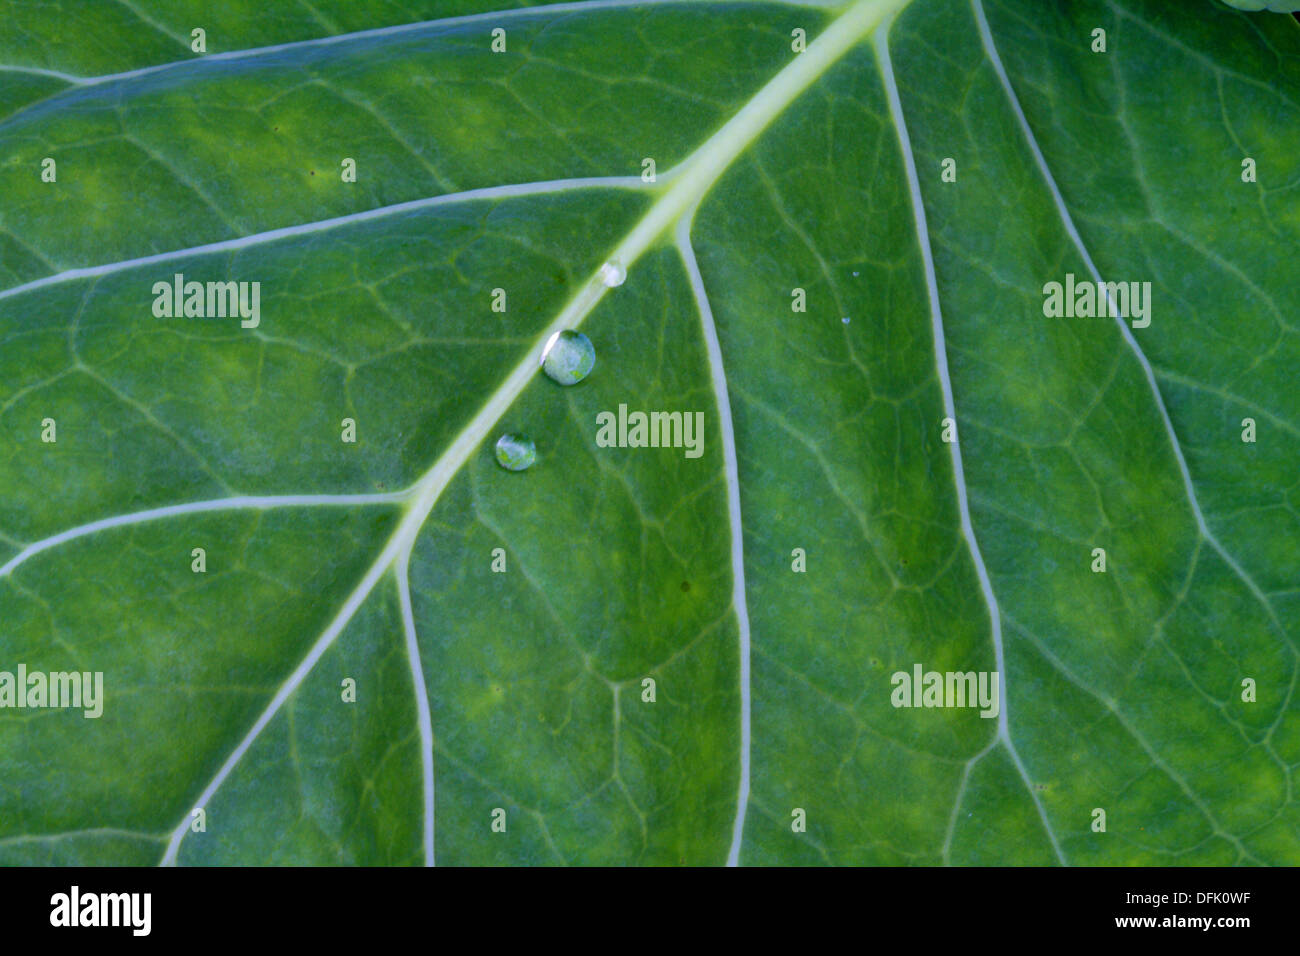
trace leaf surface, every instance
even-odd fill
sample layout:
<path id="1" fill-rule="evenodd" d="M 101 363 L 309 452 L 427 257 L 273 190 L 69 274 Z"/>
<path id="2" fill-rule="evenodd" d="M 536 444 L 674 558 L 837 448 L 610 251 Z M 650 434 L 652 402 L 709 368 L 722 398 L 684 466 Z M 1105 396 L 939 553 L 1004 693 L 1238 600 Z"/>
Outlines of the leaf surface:
<path id="1" fill-rule="evenodd" d="M 1296 254 L 1300 232 L 1300 37 L 1292 19 L 1134 0 L 1069 4 L 861 0 L 838 7 L 750 2 L 593 2 L 488 12 L 473 3 L 320 2 L 272 19 L 254 4 L 85 4 L 72 12 L 77 41 L 38 8 L 13 2 L 0 52 L 0 670 L 104 672 L 104 715 L 57 708 L 0 709 L 0 863 L 360 864 L 1226 864 L 1300 861 L 1296 676 L 1300 634 Z M 1044 315 L 1044 283 L 1150 282 L 1150 324 Z M 596 415 L 620 409 L 703 413 L 702 450 L 599 446 Z M 924 670 L 1001 674 L 1000 709 L 894 707 L 892 675 Z M 156 316 L 155 284 L 187 280 L 260 282 L 260 320 Z M 545 341 L 579 325 L 597 347 L 593 375 L 567 390 L 536 372 Z M 491 446 L 506 431 L 533 436 L 539 463 L 520 474 L 498 468 Z M 601 281 L 607 263 L 627 268 L 620 286 Z M 189 50 L 193 27 L 206 30 L 207 54 Z"/>

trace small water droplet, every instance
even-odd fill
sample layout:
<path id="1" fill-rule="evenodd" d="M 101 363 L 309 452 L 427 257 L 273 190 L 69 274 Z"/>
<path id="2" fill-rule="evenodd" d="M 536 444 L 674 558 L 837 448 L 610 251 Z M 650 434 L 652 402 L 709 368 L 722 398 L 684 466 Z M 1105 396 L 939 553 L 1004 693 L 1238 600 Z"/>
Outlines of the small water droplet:
<path id="1" fill-rule="evenodd" d="M 861 274 L 860 273 L 859 271 L 853 271 L 852 274 L 853 277 L 857 277 Z"/>
<path id="2" fill-rule="evenodd" d="M 843 324 L 849 324 L 851 320 L 850 321 L 850 317 L 846 316 L 841 319 Z"/>
<path id="3" fill-rule="evenodd" d="M 495 455 L 498 462 L 503 468 L 512 471 L 522 471 L 532 466 L 536 460 L 536 450 L 535 443 L 525 435 L 513 433 L 508 433 L 501 436 L 497 441 L 495 447 Z"/>
<path id="4" fill-rule="evenodd" d="M 619 286 L 625 281 L 627 274 L 625 266 L 619 260 L 612 260 L 603 264 L 599 271 L 599 277 L 604 285 L 611 288 Z"/>
<path id="5" fill-rule="evenodd" d="M 569 386 L 581 381 L 593 370 L 595 359 L 594 347 L 587 336 L 574 330 L 564 330 L 554 333 L 546 344 L 542 354 L 542 367 L 548 377 L 562 385 Z"/>

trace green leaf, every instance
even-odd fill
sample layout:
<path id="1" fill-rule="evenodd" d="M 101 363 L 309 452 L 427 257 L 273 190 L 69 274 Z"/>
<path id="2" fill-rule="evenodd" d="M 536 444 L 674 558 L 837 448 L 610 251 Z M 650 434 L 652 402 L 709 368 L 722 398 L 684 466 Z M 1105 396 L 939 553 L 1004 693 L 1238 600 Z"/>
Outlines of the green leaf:
<path id="1" fill-rule="evenodd" d="M 1228 5 L 1235 8 L 1248 11 L 1256 11 L 1267 10 L 1275 12 L 1292 12 L 1300 9 L 1300 5 L 1293 0 L 1222 0 Z"/>
<path id="2" fill-rule="evenodd" d="M 0 47 L 0 705 L 8 673 L 103 673 L 102 715 L 77 707 L 0 707 L 0 863 L 503 864 L 1124 864 L 1295 863 L 1300 857 L 1298 670 L 1300 627 L 1300 408 L 1294 253 L 1300 241 L 1300 38 L 1295 21 L 1146 1 L 859 0 L 843 5 L 605 1 L 487 12 L 474 3 L 320 1 L 270 19 L 259 4 L 85 4 L 71 22 L 14 0 Z M 1048 316 L 1049 282 L 1150 283 L 1149 318 Z M 895 686 L 915 670 L 999 675 L 997 707 L 903 707 Z M 598 429 L 621 410 L 703 415 L 698 447 L 606 447 Z M 175 275 L 190 281 L 259 283 L 258 311 L 207 317 L 167 314 Z M 550 336 L 578 326 L 595 346 L 595 370 L 570 388 L 537 373 Z M 538 459 L 519 473 L 498 466 L 493 445 L 505 432 L 532 437 Z"/>

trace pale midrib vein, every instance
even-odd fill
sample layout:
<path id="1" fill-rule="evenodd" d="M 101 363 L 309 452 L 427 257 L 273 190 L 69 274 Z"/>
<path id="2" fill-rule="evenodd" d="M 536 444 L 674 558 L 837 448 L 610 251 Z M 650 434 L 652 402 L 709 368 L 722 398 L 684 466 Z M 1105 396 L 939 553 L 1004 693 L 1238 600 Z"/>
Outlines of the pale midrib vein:
<path id="1" fill-rule="evenodd" d="M 874 44 L 907 179 L 916 232 L 916 239 L 922 258 L 932 321 L 933 347 L 946 415 L 956 423 L 957 418 L 946 356 L 945 336 L 935 269 L 924 207 L 913 154 L 891 61 L 888 40 L 892 20 L 881 25 L 874 35 Z M 961 529 L 967 543 L 989 614 L 996 666 L 1002 685 L 997 734 L 1008 752 L 1035 806 L 1056 856 L 1063 865 L 1067 862 L 1042 804 L 1015 747 L 1009 731 L 1007 678 L 1000 612 L 973 528 L 969 508 L 960 444 L 960 432 L 957 441 L 949 442 Z"/>
<path id="2" fill-rule="evenodd" d="M 217 242 L 94 266 L 70 269 L 0 291 L 0 300 L 30 292 L 52 285 L 84 278 L 93 278 L 141 267 L 198 256 L 237 251 L 250 247 L 413 211 L 472 201 L 490 201 L 584 189 L 609 188 L 648 189 L 649 185 L 637 177 L 585 177 L 523 183 L 480 188 L 418 199 L 311 222 L 284 227 Z"/>
<path id="3" fill-rule="evenodd" d="M 34 75 L 52 78 L 75 85 L 84 85 L 85 81 L 80 77 L 74 76 L 60 71 L 36 67 L 16 65 L 0 65 L 0 72 L 9 72 Z"/>
<path id="4" fill-rule="evenodd" d="M 0 838 L 0 846 L 6 846 L 27 843 L 57 842 L 61 840 L 83 838 L 117 838 L 153 842 L 161 842 L 168 838 L 166 834 L 153 834 L 112 827 L 101 827 L 78 830 L 63 831 L 47 834 L 22 834 Z"/>
<path id="5" fill-rule="evenodd" d="M 911 0 L 857 0 L 756 94 L 745 106 L 678 167 L 671 183 L 608 258 L 630 269 L 643 253 L 693 209 L 731 163 L 798 96 L 857 43 Z M 404 516 L 386 545 L 331 622 L 197 799 L 195 807 L 205 806 L 262 731 L 339 635 L 387 569 L 412 548 L 419 531 L 442 492 L 537 373 L 544 344 L 559 331 L 578 328 L 608 290 L 597 269 L 537 339 L 520 362 L 427 472 L 410 489 Z M 173 832 L 161 865 L 173 865 L 191 821 L 188 812 Z"/>
<path id="6" fill-rule="evenodd" d="M 1263 607 L 1282 640 L 1293 654 L 1297 652 L 1270 601 L 1253 579 L 1224 547 L 1210 529 L 1201 509 L 1185 457 L 1151 365 L 1123 318 L 1110 300 L 1110 294 L 1074 222 L 1067 205 L 1011 84 L 999 54 L 980 0 L 971 0 L 983 46 L 1004 91 L 1017 122 L 1048 189 L 1066 232 L 1107 301 L 1123 338 L 1138 362 L 1148 383 L 1178 466 L 1187 498 L 1200 534 L 1215 550 Z"/>
<path id="7" fill-rule="evenodd" d="M 71 528 L 27 545 L 0 568 L 0 578 L 5 577 L 31 558 L 66 542 L 91 535 L 97 532 L 185 515 L 234 510 L 263 510 L 294 507 L 328 507 L 393 504 L 407 500 L 407 492 L 381 494 L 295 495 L 265 496 L 237 496 L 165 506 L 101 519 Z"/>
<path id="8" fill-rule="evenodd" d="M 272 699 L 193 804 L 193 808 L 205 808 L 213 796 L 287 699 L 293 694 L 350 621 L 379 580 L 413 539 L 414 533 L 410 528 L 412 515 L 409 511 L 390 538 L 382 552 L 350 594 L 333 619 L 302 660 L 281 686 Z M 180 845 L 190 828 L 191 813 L 187 813 L 172 833 L 160 865 L 175 865 Z"/>
<path id="9" fill-rule="evenodd" d="M 739 683 L 741 699 L 740 728 L 740 760 L 737 805 L 731 844 L 726 861 L 727 866 L 738 866 L 750 789 L 751 713 L 750 648 L 751 639 L 745 578 L 743 529 L 740 502 L 738 460 L 724 362 L 709 300 L 690 239 L 694 208 L 678 222 L 676 243 L 687 272 L 700 316 L 709 361 L 722 441 L 731 537 L 730 545 L 733 583 L 733 606 L 737 620 L 739 640 Z"/>
<path id="10" fill-rule="evenodd" d="M 423 793 L 423 846 L 426 866 L 433 866 L 435 862 L 434 836 L 435 806 L 433 737 L 431 708 L 420 655 L 410 593 L 409 574 L 410 548 L 400 553 L 395 570 L 401 614 L 413 684 L 420 740 Z"/>
<path id="11" fill-rule="evenodd" d="M 66 73 L 34 67 L 0 65 L 0 71 L 9 70 L 47 75 L 70 83 L 80 88 L 141 77 L 197 64 L 257 58 L 287 51 L 374 39 L 441 27 L 451 28 L 480 23 L 505 23 L 509 21 L 631 7 L 707 5 L 712 6 L 726 5 L 706 0 L 586 0 L 579 2 L 541 5 L 421 21 L 240 50 L 208 54 L 184 60 L 172 61 L 121 72 L 90 77 L 78 77 Z M 842 0 L 763 0 L 773 5 L 832 10 L 848 5 Z"/>

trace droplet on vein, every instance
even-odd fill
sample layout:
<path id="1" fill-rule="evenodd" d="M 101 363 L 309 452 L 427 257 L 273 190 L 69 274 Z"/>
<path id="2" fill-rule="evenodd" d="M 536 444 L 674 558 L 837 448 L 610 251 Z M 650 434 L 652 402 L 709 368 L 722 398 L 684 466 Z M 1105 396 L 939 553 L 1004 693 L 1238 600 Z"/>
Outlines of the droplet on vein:
<path id="1" fill-rule="evenodd" d="M 627 274 L 625 266 L 619 260 L 612 260 L 603 264 L 599 271 L 599 277 L 605 286 L 611 288 L 619 286 L 625 281 Z"/>
<path id="2" fill-rule="evenodd" d="M 595 359 L 594 348 L 589 338 L 582 333 L 574 330 L 562 330 L 553 334 L 547 342 L 542 353 L 541 364 L 548 377 L 564 386 L 573 385 L 583 380 L 593 370 Z"/>

